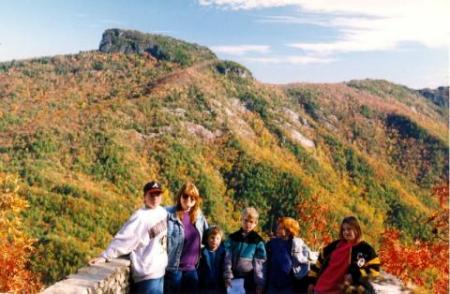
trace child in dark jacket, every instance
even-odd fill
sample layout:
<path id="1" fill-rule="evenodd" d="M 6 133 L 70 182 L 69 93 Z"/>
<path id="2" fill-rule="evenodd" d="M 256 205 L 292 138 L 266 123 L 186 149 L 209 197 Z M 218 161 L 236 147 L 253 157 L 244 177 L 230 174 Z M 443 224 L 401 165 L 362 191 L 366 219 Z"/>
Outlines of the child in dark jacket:
<path id="1" fill-rule="evenodd" d="M 309 269 L 309 264 L 310 250 L 301 238 L 297 237 L 300 231 L 300 227 L 297 221 L 289 217 L 283 217 L 278 220 L 276 233 L 276 237 L 269 241 L 266 246 L 267 252 L 267 282 L 266 293 L 306 293 L 308 284 L 307 276 Z"/>
<path id="2" fill-rule="evenodd" d="M 254 230 L 258 222 L 259 215 L 255 208 L 249 207 L 244 209 L 241 215 L 241 229 L 231 234 L 225 244 L 226 254 L 225 258 L 224 277 L 227 287 L 231 287 L 231 279 L 244 279 L 244 287 L 246 293 L 262 293 L 265 283 L 264 264 L 266 260 L 266 252 L 263 240 Z"/>
<path id="3" fill-rule="evenodd" d="M 207 231 L 205 235 L 205 246 L 201 252 L 200 262 L 198 270 L 199 272 L 199 284 L 201 293 L 226 293 L 225 283 L 223 278 L 223 274 L 225 254 L 225 250 L 223 245 L 221 242 L 223 235 L 222 231 L 216 226 L 212 226 Z"/>

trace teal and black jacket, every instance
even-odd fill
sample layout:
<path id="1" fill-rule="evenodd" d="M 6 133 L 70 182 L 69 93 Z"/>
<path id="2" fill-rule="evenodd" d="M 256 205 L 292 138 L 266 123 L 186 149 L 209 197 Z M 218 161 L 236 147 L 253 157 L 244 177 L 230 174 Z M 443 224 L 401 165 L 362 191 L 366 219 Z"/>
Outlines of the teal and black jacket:
<path id="1" fill-rule="evenodd" d="M 263 268 L 266 260 L 266 253 L 264 241 L 256 232 L 252 231 L 245 236 L 242 229 L 231 234 L 225 244 L 225 248 L 226 252 L 224 266 L 224 277 L 225 281 L 230 281 L 234 278 L 244 278 L 250 274 L 253 274 L 255 283 L 258 286 L 262 288 L 265 284 L 265 277 Z"/>
<path id="2" fill-rule="evenodd" d="M 380 261 L 374 249 L 365 241 L 362 241 L 351 247 L 348 273 L 352 276 L 352 285 L 343 285 L 343 293 L 376 293 L 370 283 L 370 280 L 378 276 L 380 271 Z M 329 263 L 332 252 L 334 251 L 341 240 L 335 240 L 324 248 L 321 251 L 316 264 L 312 265 L 308 275 L 310 283 L 315 284 L 320 276 L 325 270 Z"/>

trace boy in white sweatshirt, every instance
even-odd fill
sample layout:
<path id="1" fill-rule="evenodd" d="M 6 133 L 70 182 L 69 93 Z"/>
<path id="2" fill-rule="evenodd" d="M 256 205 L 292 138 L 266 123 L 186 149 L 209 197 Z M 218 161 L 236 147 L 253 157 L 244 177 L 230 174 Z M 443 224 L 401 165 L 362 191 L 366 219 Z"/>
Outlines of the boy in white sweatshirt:
<path id="1" fill-rule="evenodd" d="M 160 184 L 156 180 L 146 184 L 143 189 L 144 195 L 144 207 L 136 211 L 123 226 L 111 242 L 105 251 L 98 257 L 93 259 L 89 262 L 91 265 L 98 264 L 123 255 L 130 254 L 132 276 L 135 283 L 132 287 L 131 293 L 163 293 L 163 279 L 168 260 L 166 247 L 167 243 L 167 211 L 160 206 L 163 190 Z"/>

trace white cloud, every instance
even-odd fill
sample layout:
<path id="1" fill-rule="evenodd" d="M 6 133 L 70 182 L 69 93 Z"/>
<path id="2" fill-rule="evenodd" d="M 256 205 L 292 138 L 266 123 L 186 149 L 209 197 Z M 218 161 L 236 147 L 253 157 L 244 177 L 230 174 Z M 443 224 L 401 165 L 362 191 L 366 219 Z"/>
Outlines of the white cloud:
<path id="1" fill-rule="evenodd" d="M 268 53 L 270 50 L 270 46 L 264 45 L 239 45 L 235 46 L 212 46 L 210 47 L 214 52 L 219 53 L 227 54 L 231 55 L 235 55 L 239 56 L 244 55 L 250 52 L 264 53 Z"/>
<path id="2" fill-rule="evenodd" d="M 235 9 L 252 9 L 289 6 L 295 6 L 299 8 L 300 16 L 270 16 L 260 19 L 261 22 L 295 23 L 316 25 L 335 28 L 340 33 L 338 38 L 327 42 L 315 43 L 301 43 L 289 44 L 289 46 L 301 49 L 313 54 L 320 54 L 324 55 L 343 52 L 383 50 L 395 49 L 407 42 L 417 43 L 432 48 L 446 48 L 450 42 L 450 25 L 448 25 L 448 17 L 450 13 L 450 0 L 410 0 L 406 1 L 400 0 L 341 0 L 337 1 L 329 0 L 199 0 L 200 5 L 212 5 L 224 8 Z"/>
<path id="3" fill-rule="evenodd" d="M 291 0 L 199 0 L 200 5 L 212 5 L 219 6 L 236 10 L 241 9 L 267 8 L 270 7 L 278 7 L 290 5 L 298 5 L 299 1 Z"/>
<path id="4" fill-rule="evenodd" d="M 330 21 L 326 19 L 322 16 L 305 16 L 299 17 L 283 15 L 277 15 L 273 16 L 266 16 L 258 20 L 257 21 L 257 22 L 266 23 L 272 23 L 295 24 L 311 24 L 321 26 L 328 26 L 330 25 Z"/>
<path id="5" fill-rule="evenodd" d="M 285 56 L 281 57 L 249 57 L 243 58 L 244 61 L 271 64 L 317 64 L 330 63 L 336 61 L 336 59 L 330 58 L 324 58 L 312 56 Z"/>
<path id="6" fill-rule="evenodd" d="M 232 45 L 228 46 L 212 46 L 210 47 L 214 52 L 219 53 L 238 56 L 242 56 L 241 60 L 252 62 L 271 64 L 300 64 L 323 63 L 330 63 L 336 60 L 332 58 L 328 58 L 320 56 L 285 56 L 282 57 L 278 56 L 267 56 L 266 53 L 270 53 L 270 46 L 264 45 L 238 45 L 234 46 Z M 261 56 L 255 57 L 248 56 L 249 52 L 250 53 L 266 54 L 265 56 Z"/>

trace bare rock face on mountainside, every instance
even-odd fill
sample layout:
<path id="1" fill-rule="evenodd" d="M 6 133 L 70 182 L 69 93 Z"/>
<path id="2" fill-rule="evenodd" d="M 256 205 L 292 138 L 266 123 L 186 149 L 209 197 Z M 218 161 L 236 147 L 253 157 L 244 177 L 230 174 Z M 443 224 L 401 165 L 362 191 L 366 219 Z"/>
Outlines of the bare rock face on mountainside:
<path id="1" fill-rule="evenodd" d="M 445 89 L 418 91 L 383 80 L 362 80 L 331 84 L 302 83 L 285 85 L 264 84 L 254 79 L 249 70 L 236 62 L 219 60 L 208 48 L 163 36 L 123 30 L 111 29 L 104 32 L 99 51 L 0 63 L 0 173 L 20 175 L 20 195 L 30 204 L 23 214 L 24 230 L 36 240 L 37 252 L 31 261 L 33 271 L 42 274 L 45 283 L 51 283 L 85 265 L 88 258 L 98 254 L 133 211 L 142 204 L 141 186 L 150 179 L 159 179 L 167 189 L 163 204 L 172 204 L 172 197 L 186 179 L 194 180 L 203 196 L 203 210 L 209 221 L 229 232 L 239 228 L 239 213 L 244 206 L 256 206 L 260 213 L 259 231 L 267 238 L 280 215 L 300 219 L 301 235 L 314 250 L 318 250 L 324 237 L 336 238 L 341 217 L 357 215 L 362 223 L 365 239 L 378 248 L 383 246 L 383 235 L 388 228 L 401 232 L 401 242 L 414 245 L 414 240 L 433 242 L 442 237 L 430 217 L 435 215 L 441 205 L 434 195 L 435 188 L 448 180 L 448 109 L 440 98 L 428 99 L 430 92 L 436 97 L 445 96 Z M 431 284 L 437 280 L 434 269 L 423 270 Z"/>
<path id="2" fill-rule="evenodd" d="M 129 54 L 132 53 L 148 53 L 159 60 L 172 61 L 180 63 L 184 65 L 189 65 L 195 62 L 216 59 L 215 55 L 209 48 L 195 44 L 189 43 L 169 37 L 153 34 L 147 34 L 132 30 L 110 29 L 105 31 L 100 42 L 99 51 L 106 53 L 117 52 Z"/>
<path id="3" fill-rule="evenodd" d="M 449 86 L 445 87 L 441 86 L 443 87 L 439 87 L 436 89 L 422 89 L 418 91 L 420 94 L 424 96 L 430 100 L 435 104 L 441 107 L 445 107 L 448 108 L 449 106 Z"/>

